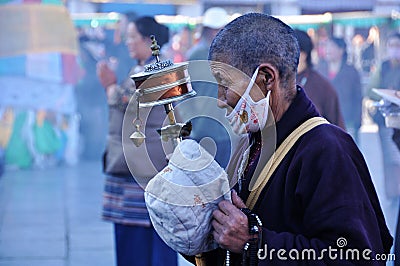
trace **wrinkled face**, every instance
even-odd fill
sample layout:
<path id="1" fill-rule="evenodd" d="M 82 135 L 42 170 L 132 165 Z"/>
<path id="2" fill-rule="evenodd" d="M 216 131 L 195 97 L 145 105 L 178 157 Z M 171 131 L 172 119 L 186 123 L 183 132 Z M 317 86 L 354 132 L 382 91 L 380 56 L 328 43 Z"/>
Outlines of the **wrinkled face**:
<path id="1" fill-rule="evenodd" d="M 140 60 L 145 60 L 151 55 L 150 44 L 150 43 L 148 38 L 144 38 L 138 31 L 135 24 L 132 22 L 130 22 L 127 27 L 126 38 L 126 45 L 127 45 L 130 56 L 132 58 Z"/>
<path id="2" fill-rule="evenodd" d="M 344 52 L 342 48 L 338 47 L 333 41 L 328 41 L 326 48 L 326 59 L 329 61 L 337 61 L 342 59 L 343 55 Z"/>
<path id="3" fill-rule="evenodd" d="M 236 69 L 225 64 L 216 62 L 211 62 L 211 71 L 216 80 L 218 84 L 218 107 L 227 109 L 228 113 L 233 109 L 238 101 L 245 91 L 246 88 L 249 81 L 249 78 L 242 72 Z"/>
<path id="4" fill-rule="evenodd" d="M 227 109 L 227 114 L 229 114 L 236 105 L 239 100 L 246 90 L 250 82 L 251 78 L 241 71 L 240 70 L 226 64 L 218 62 L 211 62 L 211 71 L 216 80 L 218 84 L 218 107 Z M 254 101 L 258 101 L 265 97 L 265 96 L 257 86 L 255 83 L 250 91 L 250 95 Z"/>

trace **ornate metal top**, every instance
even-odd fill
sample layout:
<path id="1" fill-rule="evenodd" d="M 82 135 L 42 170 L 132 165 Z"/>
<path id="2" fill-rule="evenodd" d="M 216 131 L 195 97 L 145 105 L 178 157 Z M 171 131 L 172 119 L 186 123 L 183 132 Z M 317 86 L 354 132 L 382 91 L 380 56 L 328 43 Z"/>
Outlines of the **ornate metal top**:
<path id="1" fill-rule="evenodd" d="M 159 62 L 160 48 L 162 48 L 158 45 L 157 40 L 156 40 L 154 35 L 152 35 L 150 36 L 152 43 L 151 47 L 150 47 L 152 51 L 152 55 L 156 57 L 156 61 Z"/>
<path id="2" fill-rule="evenodd" d="M 166 60 L 164 61 L 158 62 L 144 66 L 144 72 L 151 72 L 158 71 L 163 69 L 174 65 L 174 63 L 170 60 Z"/>
<path id="3" fill-rule="evenodd" d="M 144 66 L 144 72 L 151 72 L 158 71 L 171 66 L 175 64 L 170 60 L 160 61 L 159 57 L 160 53 L 160 48 L 154 35 L 152 35 L 150 36 L 152 43 L 151 47 L 152 53 L 152 55 L 155 57 L 156 61 L 155 63 Z"/>

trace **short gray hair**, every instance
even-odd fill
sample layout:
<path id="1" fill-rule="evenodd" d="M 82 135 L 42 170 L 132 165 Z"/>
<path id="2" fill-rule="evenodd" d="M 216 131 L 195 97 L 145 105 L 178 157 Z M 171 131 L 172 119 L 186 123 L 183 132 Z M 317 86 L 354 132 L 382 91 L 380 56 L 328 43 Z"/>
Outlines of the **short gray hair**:
<path id="1" fill-rule="evenodd" d="M 295 80 L 300 51 L 293 29 L 278 19 L 265 14 L 255 13 L 249 13 L 235 19 L 219 32 L 212 42 L 209 53 L 209 60 L 224 62 L 242 71 L 250 76 L 261 63 L 270 63 L 278 69 L 283 87 L 287 87 L 291 81 Z"/>

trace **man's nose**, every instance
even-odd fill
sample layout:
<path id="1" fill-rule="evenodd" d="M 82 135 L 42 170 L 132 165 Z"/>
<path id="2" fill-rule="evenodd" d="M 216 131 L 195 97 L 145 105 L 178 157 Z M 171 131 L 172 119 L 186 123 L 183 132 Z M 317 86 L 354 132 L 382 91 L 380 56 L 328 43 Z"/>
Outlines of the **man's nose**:
<path id="1" fill-rule="evenodd" d="M 226 100 L 224 96 L 223 99 L 219 97 L 218 96 L 217 105 L 218 107 L 222 109 L 224 108 L 228 108 L 229 106 L 226 102 Z"/>
<path id="2" fill-rule="evenodd" d="M 223 87 L 219 85 L 218 88 L 218 100 L 225 101 L 226 101 L 226 89 Z"/>

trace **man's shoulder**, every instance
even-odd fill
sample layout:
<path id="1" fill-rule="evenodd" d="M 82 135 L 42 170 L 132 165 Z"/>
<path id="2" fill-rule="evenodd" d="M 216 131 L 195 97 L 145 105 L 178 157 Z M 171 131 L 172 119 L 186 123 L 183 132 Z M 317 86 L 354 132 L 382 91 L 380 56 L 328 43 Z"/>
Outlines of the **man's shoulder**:
<path id="1" fill-rule="evenodd" d="M 332 124 L 324 124 L 316 127 L 305 134 L 301 139 L 299 143 L 300 147 L 298 148 L 307 150 L 307 152 L 312 153 L 330 152 L 334 153 L 339 151 L 342 152 L 347 152 L 354 153 L 358 149 L 354 141 L 350 135 L 337 126 Z"/>
<path id="2" fill-rule="evenodd" d="M 314 129 L 310 131 L 308 136 L 312 138 L 312 137 L 316 137 L 318 136 L 322 139 L 324 139 L 328 141 L 341 141 L 348 140 L 348 137 L 352 138 L 349 134 L 339 127 L 330 123 L 326 124 L 323 124 L 314 128 Z"/>
<path id="3" fill-rule="evenodd" d="M 299 166 L 315 171 L 316 174 L 322 171 L 328 174 L 328 178 L 331 174 L 337 175 L 341 175 L 345 172 L 350 175 L 358 176 L 354 171 L 360 171 L 367 174 L 367 170 L 364 158 L 351 136 L 337 126 L 330 124 L 324 124 L 316 127 L 304 135 L 298 142 L 292 154 L 290 164 L 295 169 Z M 312 175 L 310 178 L 315 178 L 319 179 L 321 176 Z"/>

